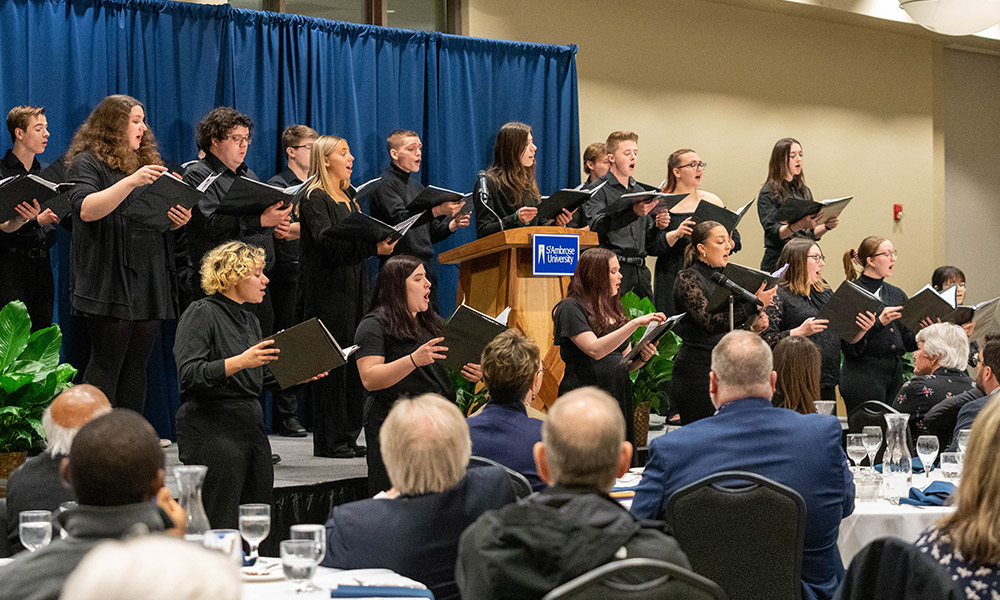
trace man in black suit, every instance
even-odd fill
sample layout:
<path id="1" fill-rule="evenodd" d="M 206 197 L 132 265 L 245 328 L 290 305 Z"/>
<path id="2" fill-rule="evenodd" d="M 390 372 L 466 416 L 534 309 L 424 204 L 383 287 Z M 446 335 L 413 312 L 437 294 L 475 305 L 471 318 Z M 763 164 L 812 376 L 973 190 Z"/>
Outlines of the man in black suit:
<path id="1" fill-rule="evenodd" d="M 438 600 L 459 599 L 454 575 L 459 537 L 464 529 L 483 513 L 514 501 L 515 493 L 506 472 L 500 468 L 488 466 L 467 469 L 471 453 L 471 443 L 465 419 L 454 404 L 435 394 L 426 394 L 410 399 L 399 399 L 389 413 L 380 430 L 380 449 L 393 489 L 384 497 L 362 500 L 334 507 L 327 524 L 327 550 L 322 566 L 345 569 L 386 568 L 427 585 Z"/>

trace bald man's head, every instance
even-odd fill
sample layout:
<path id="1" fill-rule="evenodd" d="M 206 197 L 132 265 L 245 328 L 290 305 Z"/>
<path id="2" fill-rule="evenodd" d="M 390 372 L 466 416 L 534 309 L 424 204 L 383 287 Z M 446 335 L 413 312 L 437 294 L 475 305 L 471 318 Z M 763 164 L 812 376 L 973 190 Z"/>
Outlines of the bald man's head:
<path id="1" fill-rule="evenodd" d="M 773 370 L 773 361 L 771 349 L 759 335 L 745 330 L 735 330 L 725 335 L 714 348 L 711 355 L 710 392 L 717 407 L 730 401 L 747 397 L 761 397 L 772 399 L 776 375 Z"/>
<path id="2" fill-rule="evenodd" d="M 47 441 L 47 449 L 52 456 L 68 455 L 74 437 L 80 428 L 89 421 L 111 411 L 111 406 L 105 394 L 97 387 L 87 384 L 82 384 L 67 389 L 57 396 L 43 414 L 42 422 Z"/>
<path id="3" fill-rule="evenodd" d="M 625 440 L 625 424 L 619 404 L 603 390 L 585 386 L 560 397 L 549 411 L 542 429 L 542 442 L 535 455 L 541 473 L 546 472 L 548 485 L 563 485 L 595 487 L 605 492 L 609 491 L 623 467 L 627 470 L 633 448 Z"/>

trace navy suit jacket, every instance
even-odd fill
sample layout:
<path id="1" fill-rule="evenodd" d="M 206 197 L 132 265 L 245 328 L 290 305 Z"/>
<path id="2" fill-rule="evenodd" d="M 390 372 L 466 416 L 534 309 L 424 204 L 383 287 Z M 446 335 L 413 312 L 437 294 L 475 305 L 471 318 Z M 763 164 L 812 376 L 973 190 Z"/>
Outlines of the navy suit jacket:
<path id="1" fill-rule="evenodd" d="M 632 512 L 639 518 L 661 518 L 671 495 L 681 488 L 707 476 L 722 471 L 747 471 L 764 476 L 794 489 L 804 498 L 807 512 L 802 573 L 805 597 L 825 599 L 833 595 L 844 573 L 837 542 L 840 520 L 854 512 L 854 484 L 841 443 L 841 425 L 835 416 L 814 414 L 804 415 L 782 408 L 774 408 L 766 398 L 744 398 L 724 404 L 714 416 L 690 424 L 656 439 L 650 444 L 649 459 L 632 505 Z"/>
<path id="2" fill-rule="evenodd" d="M 524 475 L 536 492 L 544 489 L 547 485 L 539 478 L 533 456 L 534 443 L 541 441 L 541 433 L 542 421 L 529 417 L 523 405 L 500 405 L 488 403 L 478 415 L 467 419 L 472 445 L 473 455 L 490 459 Z"/>
<path id="3" fill-rule="evenodd" d="M 459 539 L 464 529 L 485 512 L 515 501 L 516 496 L 506 470 L 493 466 L 470 468 L 465 477 L 454 487 L 443 492 L 389 499 L 366 499 L 334 507 L 326 524 L 327 550 L 322 566 L 345 569 L 386 568 L 427 585 L 438 600 L 460 597 L 454 578 Z"/>
<path id="4" fill-rule="evenodd" d="M 956 422 L 951 443 L 945 451 L 952 452 L 958 452 L 959 450 L 957 437 L 959 433 L 962 429 L 971 429 L 976 418 L 989 401 L 1000 396 L 1000 388 L 996 388 L 993 392 L 983 397 L 971 401 L 965 404 L 959 411 Z"/>

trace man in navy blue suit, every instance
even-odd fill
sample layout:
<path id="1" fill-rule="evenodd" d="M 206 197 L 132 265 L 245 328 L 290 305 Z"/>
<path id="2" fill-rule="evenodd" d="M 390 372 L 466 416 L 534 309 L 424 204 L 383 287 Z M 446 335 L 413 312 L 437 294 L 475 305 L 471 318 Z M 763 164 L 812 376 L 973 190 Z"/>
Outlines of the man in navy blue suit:
<path id="1" fill-rule="evenodd" d="M 841 427 L 836 417 L 816 414 L 803 415 L 787 409 L 772 407 L 771 400 L 776 379 L 769 347 L 759 336 L 747 331 L 735 331 L 726 335 L 713 350 L 710 389 L 717 412 L 714 416 L 691 424 L 653 441 L 642 481 L 636 492 L 631 512 L 640 518 L 661 518 L 671 495 L 681 488 L 714 473 L 725 471 L 747 471 L 761 475 L 795 489 L 804 499 L 807 513 L 802 572 L 804 598 L 824 600 L 831 597 L 842 579 L 844 571 L 837 541 L 841 519 L 851 514 L 854 506 L 854 484 L 841 443 Z"/>

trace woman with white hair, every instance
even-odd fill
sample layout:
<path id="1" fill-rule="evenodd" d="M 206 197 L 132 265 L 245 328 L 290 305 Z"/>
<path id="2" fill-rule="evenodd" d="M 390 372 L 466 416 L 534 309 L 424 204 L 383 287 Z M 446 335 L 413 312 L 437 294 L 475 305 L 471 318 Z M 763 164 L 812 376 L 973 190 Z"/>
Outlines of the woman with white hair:
<path id="1" fill-rule="evenodd" d="M 941 401 L 972 389 L 975 384 L 965 371 L 969 350 L 968 337 L 960 326 L 950 323 L 935 323 L 921 330 L 916 336 L 918 348 L 914 355 L 914 377 L 902 386 L 893 404 L 893 408 L 911 415 L 910 424 L 911 430 L 915 436 L 928 433 L 922 419 L 930 409 Z"/>

